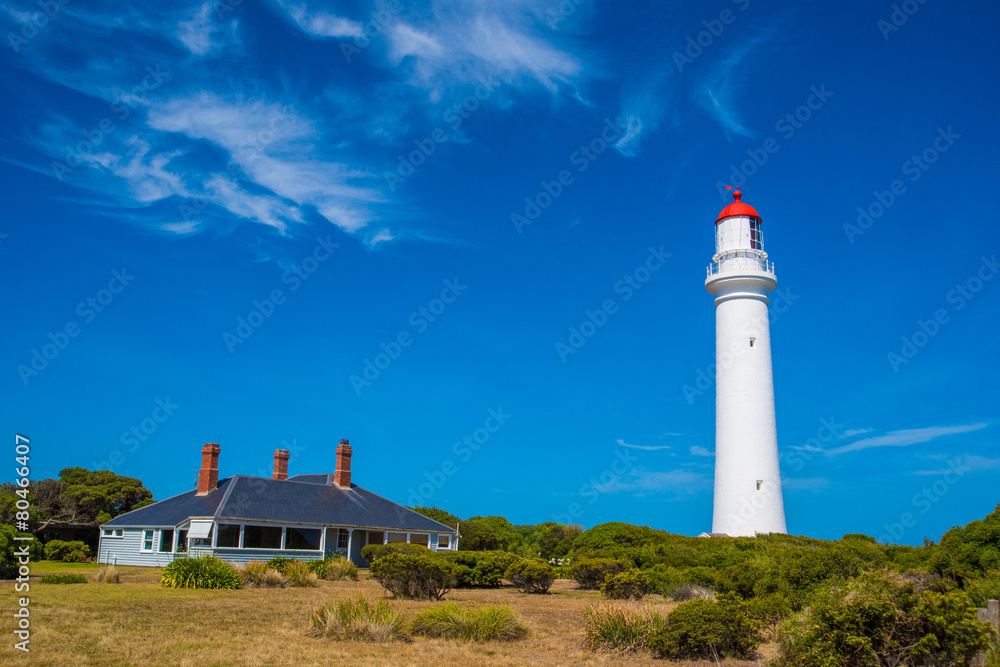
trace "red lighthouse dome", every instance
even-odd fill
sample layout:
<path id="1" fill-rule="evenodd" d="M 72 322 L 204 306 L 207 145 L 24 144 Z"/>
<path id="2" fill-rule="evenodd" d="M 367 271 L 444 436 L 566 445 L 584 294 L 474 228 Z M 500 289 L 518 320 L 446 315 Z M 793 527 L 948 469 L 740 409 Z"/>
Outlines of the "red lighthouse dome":
<path id="1" fill-rule="evenodd" d="M 738 216 L 747 216 L 761 220 L 758 212 L 750 205 L 741 202 L 742 193 L 737 190 L 732 193 L 735 201 L 727 205 L 720 213 L 716 221 L 716 224 L 724 218 Z"/>

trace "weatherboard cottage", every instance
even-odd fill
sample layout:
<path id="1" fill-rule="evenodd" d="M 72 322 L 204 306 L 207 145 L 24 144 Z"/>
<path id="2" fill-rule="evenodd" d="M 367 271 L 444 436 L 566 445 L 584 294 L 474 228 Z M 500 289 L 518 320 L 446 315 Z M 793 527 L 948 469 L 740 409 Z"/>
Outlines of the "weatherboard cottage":
<path id="1" fill-rule="evenodd" d="M 165 566 L 178 557 L 213 554 L 229 562 L 265 561 L 276 556 L 313 561 L 337 554 L 347 557 L 360 566 L 367 565 L 360 551 L 365 545 L 399 542 L 417 543 L 435 550 L 458 550 L 458 531 L 351 483 L 350 463 L 353 450 L 346 439 L 336 449 L 336 471 L 332 474 L 301 474 L 288 478 L 288 450 L 275 450 L 272 478 L 237 475 L 219 480 L 219 444 L 205 444 L 202 449 L 202 461 L 197 488 L 121 515 L 102 525 L 98 555 L 99 562 L 126 565 Z"/>

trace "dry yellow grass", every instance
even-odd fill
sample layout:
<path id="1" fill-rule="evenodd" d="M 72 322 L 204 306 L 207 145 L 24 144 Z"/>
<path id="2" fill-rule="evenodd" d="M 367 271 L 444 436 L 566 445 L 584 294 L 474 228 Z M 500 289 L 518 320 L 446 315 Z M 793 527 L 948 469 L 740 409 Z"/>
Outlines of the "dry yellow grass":
<path id="1" fill-rule="evenodd" d="M 327 665 L 341 662 L 358 666 L 459 664 L 465 667 L 512 665 L 654 665 L 676 664 L 652 659 L 648 654 L 627 656 L 596 655 L 583 649 L 585 608 L 601 598 L 596 592 L 577 590 L 573 581 L 557 580 L 550 595 L 525 595 L 508 588 L 497 590 L 452 590 L 445 598 L 462 605 L 507 604 L 526 620 L 531 633 L 526 640 L 510 643 L 473 644 L 451 640 L 416 638 L 409 644 L 378 645 L 340 642 L 310 637 L 307 622 L 311 608 L 362 592 L 374 597 L 385 593 L 375 581 L 320 581 L 319 588 L 254 589 L 231 591 L 168 589 L 159 586 L 160 568 L 117 567 L 123 579 L 120 585 L 41 585 L 31 577 L 31 652 L 26 662 L 35 665 L 261 665 Z M 0 587 L 0 635 L 6 638 L 3 655 L 13 654 L 13 612 L 17 604 L 12 582 L 1 582 Z M 34 565 L 32 575 L 53 572 L 90 573 L 94 566 L 41 563 Z M 411 613 L 436 603 L 396 601 L 400 608 Z M 651 601 L 667 610 L 676 605 L 654 596 Z M 759 662 L 724 662 L 728 665 L 755 665 Z M 681 663 L 692 666 L 706 663 Z"/>

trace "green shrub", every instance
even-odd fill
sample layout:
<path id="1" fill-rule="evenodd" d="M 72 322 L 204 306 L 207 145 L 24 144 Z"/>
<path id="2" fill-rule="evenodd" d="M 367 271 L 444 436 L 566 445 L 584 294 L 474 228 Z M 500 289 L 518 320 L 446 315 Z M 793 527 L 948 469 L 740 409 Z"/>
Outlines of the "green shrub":
<path id="1" fill-rule="evenodd" d="M 51 540 L 43 546 L 46 560 L 69 562 L 83 562 L 90 556 L 90 548 L 84 542 L 77 540 L 73 541 Z"/>
<path id="2" fill-rule="evenodd" d="M 782 594 L 774 593 L 766 596 L 752 598 L 746 601 L 746 612 L 749 617 L 759 622 L 765 628 L 773 629 L 791 614 L 791 604 Z"/>
<path id="3" fill-rule="evenodd" d="M 597 590 L 604 581 L 608 573 L 618 574 L 630 568 L 632 564 L 623 559 L 601 558 L 586 558 L 578 558 L 569 569 L 569 576 L 577 582 L 580 588 Z"/>
<path id="4" fill-rule="evenodd" d="M 985 608 L 989 599 L 1000 599 L 1000 570 L 992 570 L 977 578 L 973 579 L 966 579 L 964 589 L 974 606 Z"/>
<path id="5" fill-rule="evenodd" d="M 868 665 L 906 665 L 911 666 L 968 665 L 975 652 L 987 649 L 991 633 L 988 626 L 979 622 L 966 594 L 961 591 L 939 592 L 922 587 L 920 583 L 886 572 L 872 572 L 848 581 L 833 581 L 819 590 L 807 610 L 789 620 L 782 629 L 779 658 L 774 664 L 783 667 L 806 667 L 835 664 L 844 667 L 860 667 Z"/>
<path id="6" fill-rule="evenodd" d="M 585 647 L 592 651 L 624 653 L 645 650 L 648 646 L 649 636 L 663 626 L 665 618 L 651 606 L 626 603 L 606 603 L 587 607 L 586 615 L 586 626 Z"/>
<path id="7" fill-rule="evenodd" d="M 522 639 L 528 635 L 528 629 L 516 614 L 507 605 L 489 605 L 478 608 L 469 608 L 461 607 L 454 603 L 445 603 L 423 610 L 414 619 L 411 626 L 413 634 L 439 638 L 469 640 L 478 642 L 497 641 L 512 641 Z"/>
<path id="8" fill-rule="evenodd" d="M 339 600 L 333 604 L 313 610 L 310 617 L 310 625 L 314 636 L 324 637 L 344 641 L 379 642 L 410 641 L 407 632 L 407 617 L 395 609 L 385 598 L 373 601 L 362 594 L 355 599 Z"/>
<path id="9" fill-rule="evenodd" d="M 604 581 L 601 585 L 601 591 L 604 596 L 610 599 L 627 600 L 640 600 L 652 591 L 652 583 L 648 575 L 641 571 L 634 568 L 618 574 L 608 573 Z"/>
<path id="10" fill-rule="evenodd" d="M 40 580 L 40 583 L 47 584 L 69 584 L 88 583 L 88 579 L 85 575 L 77 574 L 51 574 L 43 576 Z"/>
<path id="11" fill-rule="evenodd" d="M 27 549 L 30 562 L 36 562 L 44 559 L 44 549 L 39 539 L 35 538 L 30 540 L 18 540 L 17 537 L 24 537 L 16 529 L 14 525 L 7 523 L 0 523 L 0 579 L 13 579 L 19 576 L 19 568 L 23 566 L 19 563 L 19 559 L 24 557 L 22 549 Z M 0 508 L 2 508 L 4 494 L 0 491 Z"/>
<path id="12" fill-rule="evenodd" d="M 394 554 L 380 557 L 371 565 L 370 573 L 382 586 L 396 597 L 423 600 L 439 600 L 454 586 L 458 573 L 458 567 L 452 563 L 427 555 Z"/>
<path id="13" fill-rule="evenodd" d="M 286 568 L 290 566 L 297 569 L 300 563 L 304 565 L 304 562 L 298 559 L 279 557 L 268 559 L 265 564 L 267 568 L 276 570 L 287 576 Z"/>
<path id="14" fill-rule="evenodd" d="M 419 544 L 403 543 L 392 543 L 390 544 L 376 544 L 368 545 L 362 548 L 361 553 L 362 557 L 371 565 L 380 558 L 394 554 L 417 555 L 430 555 L 434 553 L 427 547 Z"/>
<path id="15" fill-rule="evenodd" d="M 315 573 L 310 571 L 308 565 L 304 562 L 300 560 L 292 560 L 284 565 L 284 569 L 280 573 L 289 579 L 289 585 L 295 587 L 314 587 L 318 586 L 318 577 Z"/>
<path id="16" fill-rule="evenodd" d="M 329 570 L 330 564 L 333 559 L 331 557 L 323 560 L 314 560 L 308 561 L 307 566 L 309 571 L 316 574 L 321 579 L 325 578 Z"/>
<path id="17" fill-rule="evenodd" d="M 533 593 L 542 594 L 547 593 L 555 579 L 555 571 L 549 563 L 540 559 L 522 560 L 511 565 L 505 573 L 504 578 L 509 581 L 519 590 L 526 593 Z"/>
<path id="18" fill-rule="evenodd" d="M 94 580 L 98 583 L 105 583 L 116 584 L 121 583 L 121 578 L 114 565 L 109 565 L 102 568 L 94 575 Z"/>
<path id="19" fill-rule="evenodd" d="M 523 560 L 519 555 L 500 551 L 450 551 L 435 554 L 436 557 L 444 559 L 459 566 L 456 587 L 465 588 L 476 586 L 491 587 L 498 587 L 502 585 L 505 573 L 512 565 Z"/>
<path id="20" fill-rule="evenodd" d="M 173 588 L 241 589 L 242 585 L 241 577 L 233 566 L 214 556 L 206 556 L 197 558 L 182 558 L 176 559 L 165 568 L 161 577 L 161 585 Z"/>
<path id="21" fill-rule="evenodd" d="M 650 634 L 648 645 L 654 656 L 675 659 L 710 659 L 716 661 L 722 658 L 754 659 L 761 640 L 761 624 L 748 615 L 745 601 L 732 594 L 723 594 L 717 601 L 707 600 L 693 600 L 680 604 L 667 617 L 665 626 Z"/>
<path id="22" fill-rule="evenodd" d="M 339 581 L 345 579 L 357 581 L 359 577 L 359 571 L 357 566 L 351 561 L 344 557 L 335 556 L 327 560 L 328 564 L 325 575 L 322 578 L 334 581 Z"/>

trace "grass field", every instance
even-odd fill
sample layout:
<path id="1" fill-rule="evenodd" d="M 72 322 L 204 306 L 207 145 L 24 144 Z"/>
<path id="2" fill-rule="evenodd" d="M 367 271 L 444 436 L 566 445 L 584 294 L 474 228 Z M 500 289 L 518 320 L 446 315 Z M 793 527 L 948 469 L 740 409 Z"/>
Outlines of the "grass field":
<path id="1" fill-rule="evenodd" d="M 18 606 L 13 582 L 0 582 L 0 631 L 6 642 L 0 651 L 0 664 L 15 664 L 6 657 L 16 653 L 28 665 L 324 665 L 340 663 L 360 666 L 389 665 L 609 665 L 625 661 L 631 665 L 710 665 L 706 662 L 669 663 L 640 654 L 627 657 L 594 654 L 583 649 L 585 608 L 601 598 L 596 592 L 577 590 L 574 581 L 558 580 L 549 595 L 524 595 L 510 588 L 495 590 L 452 590 L 445 598 L 463 605 L 506 604 L 519 613 L 530 628 L 529 638 L 518 642 L 477 644 L 451 640 L 415 638 L 413 643 L 384 645 L 340 642 L 308 636 L 307 619 L 312 608 L 360 592 L 380 598 L 385 591 L 374 581 L 344 582 L 320 581 L 320 588 L 252 589 L 229 591 L 165 589 L 159 585 L 160 568 L 118 567 L 123 584 L 38 584 L 38 577 L 50 573 L 93 573 L 99 568 L 95 564 L 33 563 L 30 585 L 31 636 L 29 657 L 13 649 L 15 623 L 11 614 Z M 400 601 L 393 603 L 411 613 L 436 603 Z M 648 601 L 668 610 L 676 605 L 653 595 Z M 726 665 L 755 665 L 763 663 L 728 661 Z"/>

